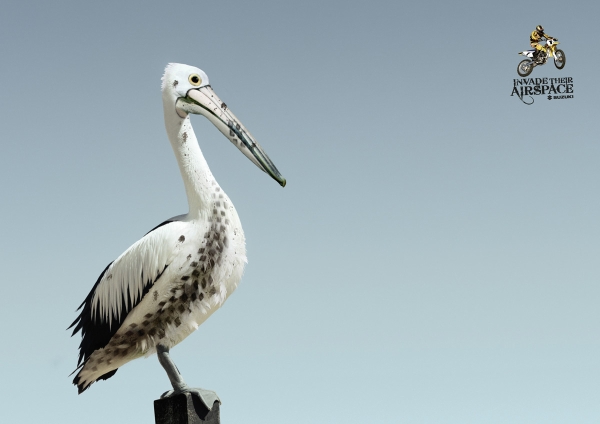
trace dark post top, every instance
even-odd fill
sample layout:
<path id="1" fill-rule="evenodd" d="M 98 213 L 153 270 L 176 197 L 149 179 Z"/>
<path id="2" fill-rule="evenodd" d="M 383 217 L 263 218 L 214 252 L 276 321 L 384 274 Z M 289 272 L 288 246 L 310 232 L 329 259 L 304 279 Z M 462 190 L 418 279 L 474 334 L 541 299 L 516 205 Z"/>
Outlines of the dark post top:
<path id="1" fill-rule="evenodd" d="M 160 399 L 154 401 L 155 423 L 158 424 L 220 424 L 220 404 L 216 400 L 210 412 L 198 396 L 189 393 L 176 395 L 171 397 Z"/>

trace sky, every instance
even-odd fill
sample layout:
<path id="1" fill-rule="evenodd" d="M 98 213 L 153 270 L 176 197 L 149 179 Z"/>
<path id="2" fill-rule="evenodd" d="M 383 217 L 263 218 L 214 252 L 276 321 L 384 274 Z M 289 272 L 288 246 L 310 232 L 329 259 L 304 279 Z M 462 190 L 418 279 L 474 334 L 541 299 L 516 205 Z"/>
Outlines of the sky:
<path id="1" fill-rule="evenodd" d="M 598 110 L 600 58 L 594 52 L 599 2 L 467 1 L 189 1 L 4 1 L 0 9 L 0 135 L 0 196 L 3 305 L 0 312 L 5 343 L 0 352 L 0 422 L 57 423 L 153 422 L 153 401 L 171 386 L 155 356 L 131 362 L 78 397 L 69 375 L 76 367 L 79 339 L 66 330 L 103 268 L 158 223 L 188 210 L 184 189 L 164 128 L 159 82 L 167 62 L 195 65 L 207 72 L 213 88 L 257 139 L 289 183 L 283 189 L 246 159 L 204 117 L 191 118 L 199 143 L 215 177 L 236 206 L 246 235 L 249 261 L 241 285 L 222 308 L 170 353 L 188 383 L 220 394 L 222 423 L 597 423 L 600 419 L 599 315 L 600 233 Z M 539 24 L 560 41 L 567 60 L 562 71 L 550 63 L 534 69 L 531 77 L 573 77 L 574 99 L 550 100 L 538 95 L 529 107 L 511 94 L 521 51 L 529 48 L 529 34 Z"/>

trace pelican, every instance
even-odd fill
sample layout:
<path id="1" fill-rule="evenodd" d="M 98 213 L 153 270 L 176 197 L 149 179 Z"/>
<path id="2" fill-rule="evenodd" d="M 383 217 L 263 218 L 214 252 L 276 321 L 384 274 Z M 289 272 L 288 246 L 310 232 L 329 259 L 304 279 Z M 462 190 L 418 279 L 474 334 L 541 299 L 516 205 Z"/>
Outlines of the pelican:
<path id="1" fill-rule="evenodd" d="M 231 201 L 216 181 L 203 156 L 190 122 L 189 114 L 204 115 L 249 159 L 284 187 L 287 182 L 254 138 L 213 90 L 205 73 L 196 67 L 172 63 L 166 67 L 162 80 L 162 94 L 166 131 L 178 163 L 188 200 L 189 212 L 166 220 L 151 230 L 106 267 L 79 308 L 81 312 L 69 328 L 75 327 L 72 336 L 81 330 L 78 364 L 73 382 L 81 393 L 96 381 L 111 378 L 120 367 L 132 360 L 157 353 L 159 361 L 166 372 L 173 388 L 161 396 L 167 397 L 183 393 L 198 394 L 209 409 L 218 398 L 212 391 L 190 388 L 185 382 L 169 355 L 169 350 L 188 336 L 223 304 L 239 283 L 246 261 L 245 239 L 238 215 Z"/>

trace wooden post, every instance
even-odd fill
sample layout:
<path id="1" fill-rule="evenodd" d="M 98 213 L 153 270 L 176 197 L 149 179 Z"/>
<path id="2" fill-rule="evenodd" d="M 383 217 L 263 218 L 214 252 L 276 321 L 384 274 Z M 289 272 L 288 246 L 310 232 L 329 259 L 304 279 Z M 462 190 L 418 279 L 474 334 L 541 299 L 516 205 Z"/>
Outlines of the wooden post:
<path id="1" fill-rule="evenodd" d="M 215 401 L 210 411 L 205 405 L 198 396 L 188 393 L 160 399 L 154 401 L 155 424 L 220 424 L 220 403 Z"/>

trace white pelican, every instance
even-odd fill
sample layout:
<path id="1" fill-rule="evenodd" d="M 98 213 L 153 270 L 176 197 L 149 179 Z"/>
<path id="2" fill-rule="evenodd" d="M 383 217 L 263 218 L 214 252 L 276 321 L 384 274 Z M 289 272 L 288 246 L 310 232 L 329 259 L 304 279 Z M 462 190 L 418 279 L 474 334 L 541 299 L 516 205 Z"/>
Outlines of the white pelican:
<path id="1" fill-rule="evenodd" d="M 168 64 L 162 79 L 162 94 L 166 130 L 178 163 L 185 187 L 190 212 L 169 219 L 153 229 L 106 267 L 80 307 L 81 313 L 69 328 L 75 326 L 73 335 L 80 331 L 82 336 L 77 371 L 74 381 L 80 394 L 96 381 L 111 378 L 121 366 L 134 359 L 156 353 L 172 384 L 174 390 L 164 393 L 162 397 L 191 392 L 200 395 L 209 410 L 217 398 L 213 392 L 188 387 L 169 356 L 169 349 L 183 340 L 219 308 L 238 285 L 246 262 L 245 239 L 238 215 L 231 201 L 215 180 L 201 152 L 188 115 L 193 114 L 205 115 L 248 159 L 285 187 L 286 181 L 253 137 L 214 92 L 205 73 L 197 68 L 181 64 Z"/>

